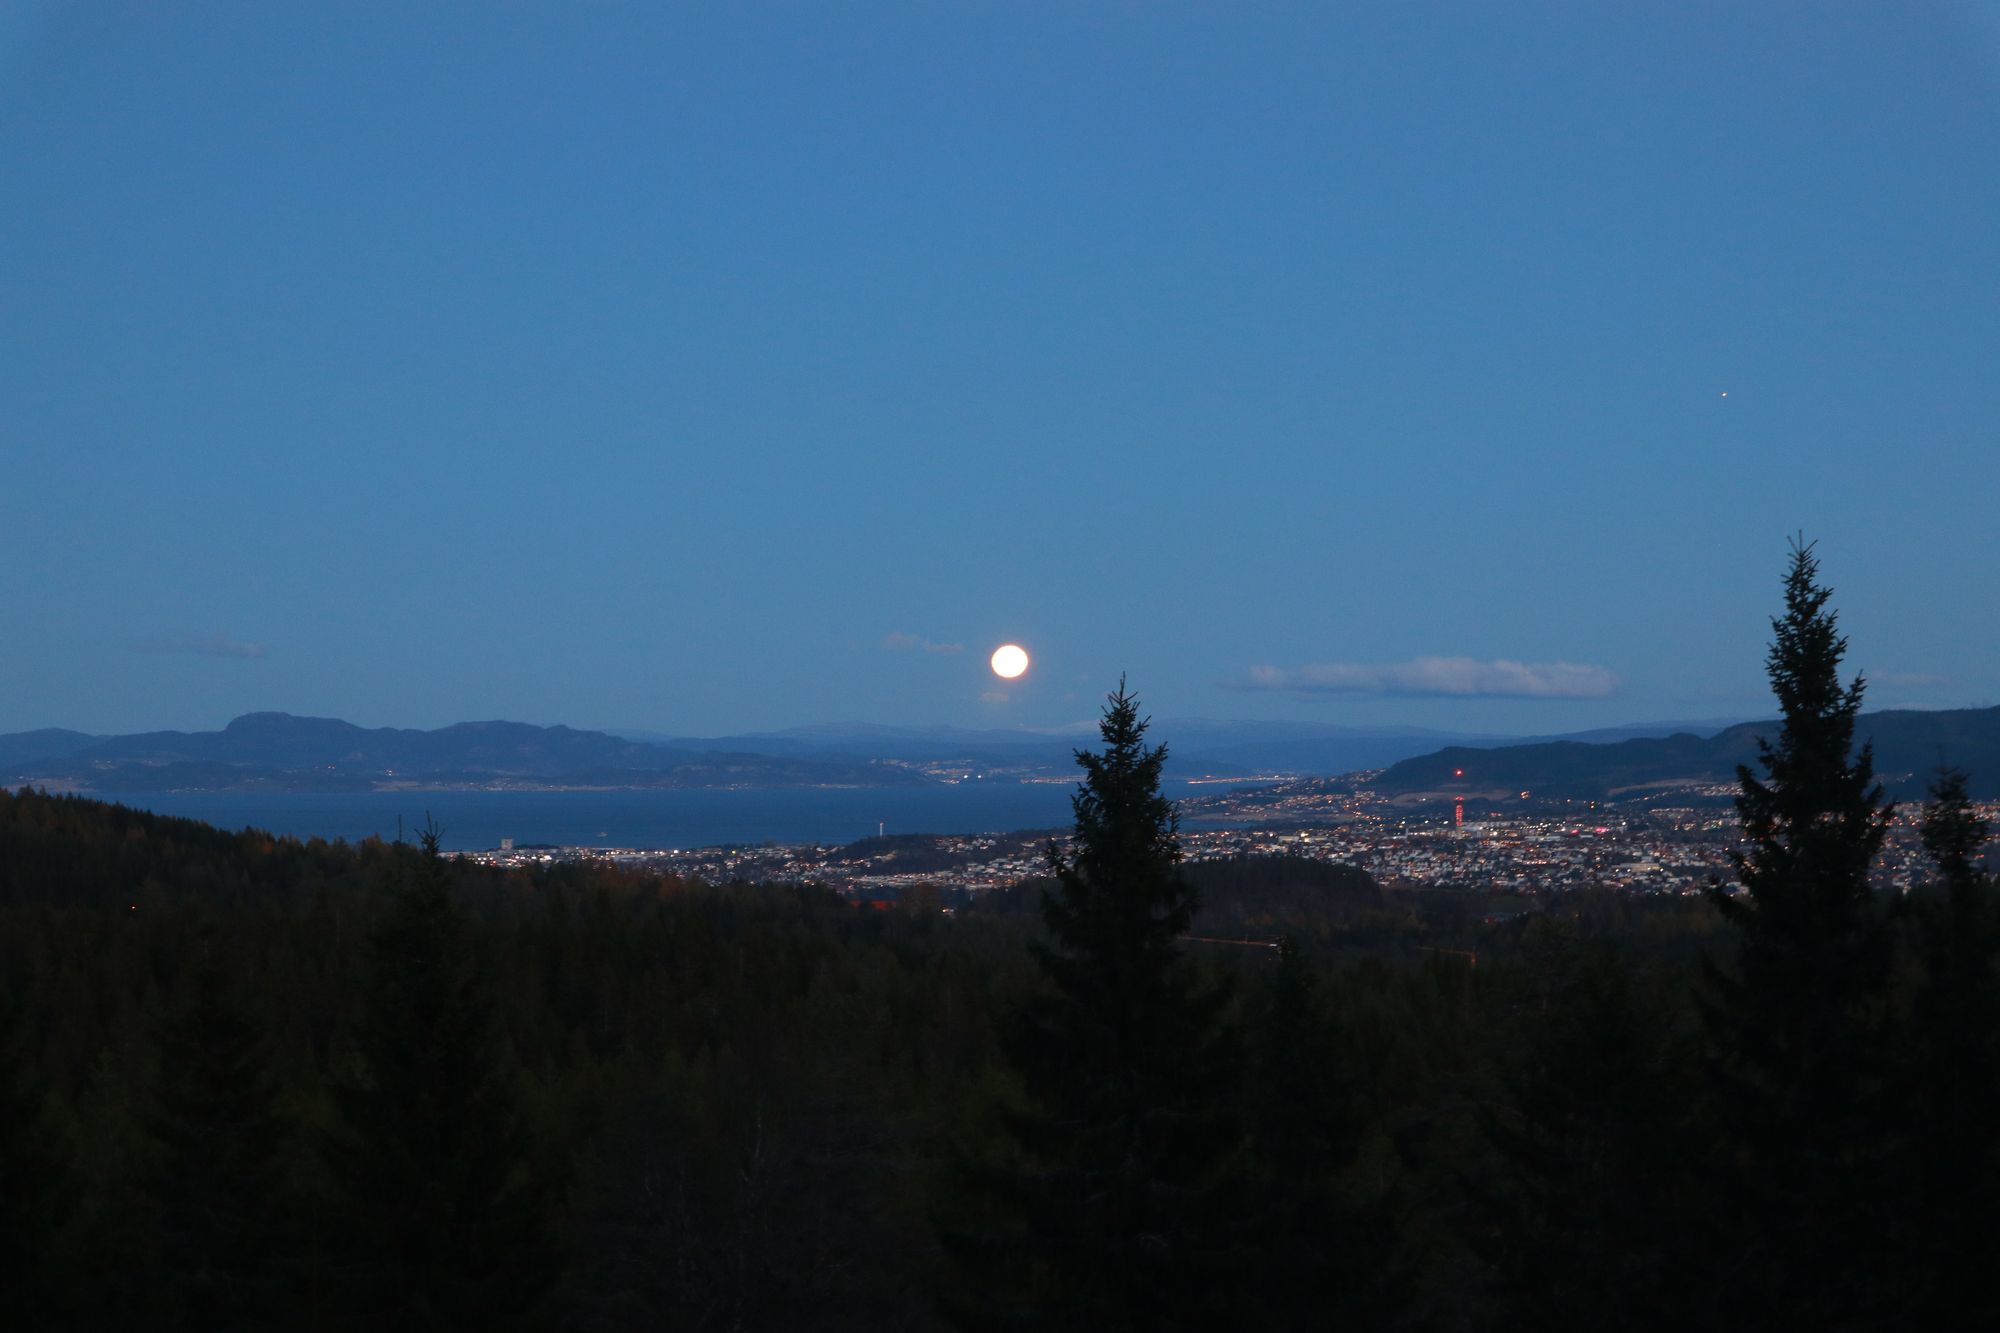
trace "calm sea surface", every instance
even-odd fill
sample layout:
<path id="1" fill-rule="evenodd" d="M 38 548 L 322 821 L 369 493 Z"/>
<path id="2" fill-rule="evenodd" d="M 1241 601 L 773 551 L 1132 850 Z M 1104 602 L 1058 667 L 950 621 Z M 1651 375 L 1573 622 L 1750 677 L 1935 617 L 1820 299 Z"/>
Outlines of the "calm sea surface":
<path id="1" fill-rule="evenodd" d="M 842 843 L 877 834 L 878 825 L 888 833 L 964 833 L 1069 826 L 1074 785 L 994 783 L 899 789 L 666 790 L 589 792 L 404 792 L 313 795 L 240 793 L 131 794 L 114 797 L 127 805 L 234 829 L 253 827 L 280 834 L 354 841 L 373 835 L 395 838 L 399 819 L 406 837 L 434 815 L 448 850 L 496 848 L 501 839 L 574 846 L 689 848 L 731 843 Z M 1224 790 L 1227 784 L 1165 782 L 1164 793 L 1173 798 Z"/>

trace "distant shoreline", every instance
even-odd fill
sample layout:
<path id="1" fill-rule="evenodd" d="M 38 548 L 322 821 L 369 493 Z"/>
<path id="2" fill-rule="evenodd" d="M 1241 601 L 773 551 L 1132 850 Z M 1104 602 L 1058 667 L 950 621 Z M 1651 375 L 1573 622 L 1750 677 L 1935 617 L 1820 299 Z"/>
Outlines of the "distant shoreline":
<path id="1" fill-rule="evenodd" d="M 91 797 L 171 816 L 197 819 L 221 828 L 258 828 L 274 835 L 359 841 L 369 837 L 394 838 L 400 825 L 406 836 L 430 817 L 443 826 L 447 851 L 495 850 L 503 839 L 560 846 L 681 848 L 773 844 L 839 845 L 878 835 L 1006 833 L 1071 825 L 1073 784 L 980 781 L 877 788 L 850 786 L 593 789 L 446 789 L 411 787 L 394 790 L 291 792 L 262 790 L 89 793 Z M 1215 793 L 1217 785 L 1170 780 L 1162 785 L 1172 798 Z"/>

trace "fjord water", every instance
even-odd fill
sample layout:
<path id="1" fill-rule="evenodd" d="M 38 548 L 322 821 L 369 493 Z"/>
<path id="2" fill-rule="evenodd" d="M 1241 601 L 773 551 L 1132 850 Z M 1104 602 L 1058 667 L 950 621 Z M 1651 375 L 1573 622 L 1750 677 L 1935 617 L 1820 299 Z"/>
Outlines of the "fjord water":
<path id="1" fill-rule="evenodd" d="M 726 844 L 789 843 L 843 843 L 874 835 L 880 827 L 888 833 L 966 833 L 1066 827 L 1071 823 L 1072 784 L 967 783 L 915 788 L 812 788 L 559 791 L 546 792 L 412 791 L 329 794 L 228 792 L 120 794 L 111 798 L 136 808 L 199 820 L 227 829 L 255 828 L 278 834 L 355 841 L 372 836 L 411 836 L 430 817 L 437 819 L 447 850 L 491 849 L 508 837 L 518 844 L 643 848 L 688 848 Z M 1165 782 L 1162 791 L 1175 799 L 1223 790 L 1229 784 Z"/>

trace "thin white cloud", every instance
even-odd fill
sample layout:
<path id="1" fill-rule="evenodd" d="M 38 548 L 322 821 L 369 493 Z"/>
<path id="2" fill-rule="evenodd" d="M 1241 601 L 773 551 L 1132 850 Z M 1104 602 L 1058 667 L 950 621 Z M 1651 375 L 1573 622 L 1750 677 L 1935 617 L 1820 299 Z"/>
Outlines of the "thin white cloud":
<path id="1" fill-rule="evenodd" d="M 1422 697 L 1589 699 L 1610 697 L 1617 689 L 1619 679 L 1604 667 L 1566 662 L 1528 663 L 1504 659 L 1484 661 L 1463 657 L 1424 656 L 1396 664 L 1324 663 L 1285 668 L 1267 665 L 1252 666 L 1243 678 L 1224 682 L 1225 687 L 1246 691 L 1267 691 L 1306 694 L 1348 694 Z"/>
<path id="2" fill-rule="evenodd" d="M 238 640 L 224 634 L 201 635 L 173 634 L 144 640 L 137 646 L 147 651 L 250 660 L 265 658 L 269 654 L 266 644 Z"/>
<path id="3" fill-rule="evenodd" d="M 930 641 L 917 635 L 901 632 L 893 632 L 883 637 L 882 646 L 893 651 L 919 650 L 932 654 L 957 654 L 965 651 L 965 646 L 960 643 Z"/>

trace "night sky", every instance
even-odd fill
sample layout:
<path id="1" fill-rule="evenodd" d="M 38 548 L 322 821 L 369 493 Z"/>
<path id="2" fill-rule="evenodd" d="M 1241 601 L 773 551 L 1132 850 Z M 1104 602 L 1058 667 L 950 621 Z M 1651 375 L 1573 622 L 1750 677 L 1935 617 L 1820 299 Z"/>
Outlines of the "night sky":
<path id="1" fill-rule="evenodd" d="M 2000 6 L 1988 4 L 861 4 L 11 4 L 0 8 L 0 729 L 210 727 L 257 708 L 408 727 L 496 717 L 701 734 L 829 721 L 1054 727 L 1088 717 L 1124 671 L 1152 713 L 1542 732 L 1643 720 L 1766 715 L 1763 656 L 1792 534 L 1815 538 L 1873 707 L 2000 703 Z M 1000 642 L 1025 644 L 1035 664 L 1011 685 L 985 666 Z"/>

